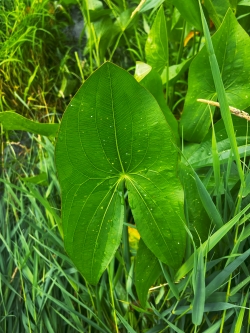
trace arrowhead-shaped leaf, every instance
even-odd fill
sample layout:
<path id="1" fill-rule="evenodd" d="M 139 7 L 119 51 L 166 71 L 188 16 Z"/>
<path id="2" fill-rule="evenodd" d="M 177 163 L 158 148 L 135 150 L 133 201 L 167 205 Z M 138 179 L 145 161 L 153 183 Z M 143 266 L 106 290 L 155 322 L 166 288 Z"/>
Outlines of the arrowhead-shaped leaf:
<path id="1" fill-rule="evenodd" d="M 128 198 L 138 230 L 149 249 L 164 262 L 176 268 L 181 262 L 185 246 L 185 230 L 183 224 L 183 193 L 175 171 L 178 157 L 175 147 L 172 143 L 172 133 L 159 106 L 151 94 L 145 89 L 127 72 L 110 63 L 105 63 L 84 83 L 70 103 L 63 117 L 56 147 L 56 162 L 62 193 L 62 218 L 65 247 L 67 252 L 78 269 L 90 283 L 96 284 L 113 256 L 120 243 L 124 216 L 124 186 L 129 190 Z"/>
<path id="2" fill-rule="evenodd" d="M 145 51 L 148 64 L 152 66 L 159 74 L 161 74 L 166 65 L 168 69 L 168 57 L 169 59 L 168 50 L 168 40 L 166 24 L 164 10 L 162 5 L 158 11 L 151 29 L 148 36 L 145 46 Z"/>
<path id="3" fill-rule="evenodd" d="M 243 110 L 250 105 L 250 83 L 249 79 L 250 73 L 250 64 L 248 59 L 248 55 L 250 47 L 250 39 L 248 35 L 237 21 L 231 10 L 229 10 L 222 24 L 219 29 L 212 38 L 214 49 L 219 66 L 229 105 L 236 107 Z M 209 107 L 197 102 L 198 97 L 209 100 L 217 100 L 217 95 L 213 79 L 206 47 L 204 47 L 199 53 L 193 61 L 190 67 L 189 78 L 189 89 L 186 97 L 184 109 L 180 124 L 180 127 L 183 128 L 184 138 L 189 141 L 199 142 L 204 138 L 208 131 L 211 123 Z M 214 110 L 214 106 L 210 109 Z"/>

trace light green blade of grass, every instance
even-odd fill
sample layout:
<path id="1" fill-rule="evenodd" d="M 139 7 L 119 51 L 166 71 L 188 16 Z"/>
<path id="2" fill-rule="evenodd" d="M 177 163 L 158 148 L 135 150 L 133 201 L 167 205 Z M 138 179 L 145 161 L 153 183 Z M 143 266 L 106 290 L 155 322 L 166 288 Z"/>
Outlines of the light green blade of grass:
<path id="1" fill-rule="evenodd" d="M 15 185 L 8 182 L 3 179 L 0 178 L 0 182 L 2 182 L 7 185 L 19 191 L 28 195 L 32 194 L 46 209 L 54 218 L 58 226 L 58 228 L 63 239 L 63 232 L 61 226 L 61 218 L 55 212 L 46 199 L 40 195 L 38 191 L 33 187 L 32 188 L 31 184 L 27 184 L 25 185 L 29 188 L 30 192 L 27 190 Z"/>
<path id="2" fill-rule="evenodd" d="M 206 303 L 204 307 L 204 313 L 207 312 L 213 312 L 222 311 L 233 308 L 238 307 L 237 305 L 225 302 L 217 302 L 215 303 Z M 179 306 L 174 312 L 175 315 L 180 315 L 184 313 L 184 312 L 189 314 L 190 312 L 191 314 L 192 310 L 190 306 Z"/>
<path id="3" fill-rule="evenodd" d="M 215 277 L 209 284 L 206 288 L 206 298 L 208 298 L 214 292 L 221 287 L 221 286 L 230 275 L 230 274 L 238 268 L 246 259 L 250 254 L 250 249 L 249 249 L 237 258 L 227 266 L 218 274 Z"/>
<path id="4" fill-rule="evenodd" d="M 244 174 L 241 165 L 240 158 L 237 146 L 236 138 L 235 137 L 233 124 L 230 111 L 223 84 L 220 71 L 217 60 L 215 54 L 211 38 L 209 30 L 200 2 L 199 1 L 200 7 L 201 15 L 204 34 L 206 42 L 207 52 L 208 50 L 210 64 L 213 77 L 219 101 L 222 118 L 225 124 L 225 126 L 231 145 L 232 149 L 236 162 L 239 175 L 242 185 L 244 185 Z"/>
<path id="5" fill-rule="evenodd" d="M 202 244 L 202 248 L 207 250 L 208 252 L 212 250 L 214 247 L 229 231 L 239 220 L 244 213 L 250 208 L 250 204 L 248 204 L 242 211 L 232 218 L 229 222 L 224 225 L 218 230 L 206 241 Z M 193 267 L 193 255 L 191 255 L 189 259 L 185 262 L 177 272 L 175 277 L 175 281 L 179 280 L 187 274 Z"/>
<path id="6" fill-rule="evenodd" d="M 233 296 L 234 295 L 247 284 L 250 282 L 250 276 L 247 277 L 242 281 L 234 287 L 232 288 L 230 292 L 230 296 Z"/>
<path id="7" fill-rule="evenodd" d="M 53 310 L 61 317 L 64 322 L 68 324 L 68 328 L 70 326 L 75 330 L 73 331 L 78 332 L 82 333 L 84 331 L 80 328 L 78 328 L 72 324 L 70 320 L 69 320 L 62 314 L 54 308 L 52 307 Z M 51 332 L 53 333 L 53 331 Z"/>
<path id="8" fill-rule="evenodd" d="M 124 318 L 117 310 L 116 313 L 118 317 L 124 326 L 127 330 L 127 332 L 132 333 L 137 333 L 129 324 Z"/>
<path id="9" fill-rule="evenodd" d="M 235 326 L 234 333 L 241 333 L 242 331 L 243 320 L 246 308 L 244 307 L 246 307 L 246 303 L 248 299 L 249 293 L 249 289 L 246 294 L 243 302 L 242 307 L 239 313 Z"/>
<path id="10" fill-rule="evenodd" d="M 203 317 L 205 302 L 205 272 L 204 261 L 203 257 L 204 257 L 203 249 L 201 247 L 198 253 L 196 268 L 193 272 L 194 275 L 195 273 L 194 282 L 194 298 L 192 306 L 192 320 L 193 324 L 198 325 L 200 325 L 202 321 Z"/>
<path id="11" fill-rule="evenodd" d="M 47 293 L 47 298 L 48 298 L 57 305 L 59 306 L 59 308 L 67 312 L 71 312 L 76 315 L 78 316 L 85 322 L 92 327 L 96 329 L 101 332 L 105 333 L 110 332 L 108 333 L 113 333 L 107 328 L 109 327 L 104 326 L 105 328 L 105 330 L 102 328 L 97 324 L 88 318 L 77 311 L 76 310 L 72 310 L 68 309 L 67 305 L 64 303 L 60 301 L 48 294 Z M 83 304 L 82 302 L 81 305 Z"/>
<path id="12" fill-rule="evenodd" d="M 163 318 L 164 320 L 169 326 L 173 331 L 174 329 L 174 332 L 181 333 L 186 333 L 184 331 L 180 329 L 175 325 L 169 321 Z"/>
<path id="13" fill-rule="evenodd" d="M 213 333 L 218 332 L 218 330 L 220 327 L 222 319 L 220 319 L 211 326 L 206 330 L 202 333 Z M 230 318 L 234 313 L 235 315 L 235 311 L 232 309 L 233 310 L 229 310 L 226 315 L 225 320 L 225 321 Z"/>

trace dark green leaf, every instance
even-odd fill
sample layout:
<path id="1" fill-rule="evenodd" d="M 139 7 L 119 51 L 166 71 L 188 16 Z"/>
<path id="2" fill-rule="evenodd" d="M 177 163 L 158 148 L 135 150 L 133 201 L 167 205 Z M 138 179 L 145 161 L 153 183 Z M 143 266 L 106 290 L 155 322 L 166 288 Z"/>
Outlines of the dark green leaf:
<path id="1" fill-rule="evenodd" d="M 62 190 L 62 216 L 65 238 L 65 248 L 75 265 L 90 283 L 96 284 L 120 244 L 124 213 L 124 202 L 123 197 L 124 185 L 128 190 L 128 199 L 139 232 L 147 247 L 162 261 L 171 266 L 176 267 L 180 265 L 185 247 L 185 235 L 183 207 L 183 193 L 176 172 L 178 154 L 172 141 L 172 134 L 163 114 L 153 96 L 125 71 L 110 63 L 104 63 L 83 85 L 73 99 L 65 112 L 60 129 L 56 149 L 56 162 L 59 180 Z"/>
<path id="2" fill-rule="evenodd" d="M 250 104 L 250 83 L 249 79 L 250 73 L 250 64 L 248 60 L 248 51 L 250 47 L 250 40 L 248 35 L 241 27 L 234 16 L 231 10 L 227 14 L 219 29 L 212 38 L 213 45 L 215 53 L 219 66 L 227 98 L 229 105 L 236 107 L 243 110 Z M 189 87 L 180 124 L 180 127 L 183 128 L 184 138 L 189 141 L 200 142 L 206 135 L 211 123 L 209 108 L 206 104 L 198 103 L 196 99 L 201 98 L 209 100 L 216 100 L 217 96 L 209 61 L 207 49 L 204 47 L 193 61 L 190 67 L 189 78 Z M 215 107 L 211 107 L 212 112 Z"/>
<path id="3" fill-rule="evenodd" d="M 141 239 L 139 243 L 139 247 L 136 258 L 135 275 L 135 284 L 138 296 L 142 307 L 145 308 L 149 289 L 154 283 L 161 273 L 161 268 L 158 260 L 153 253 L 149 250 Z"/>
<path id="4" fill-rule="evenodd" d="M 202 31 L 202 25 L 200 15 L 199 5 L 197 0 L 191 0 L 187 1 L 179 0 L 171 0 L 171 2 L 179 11 L 185 20 L 191 24 L 197 29 L 200 31 Z"/>

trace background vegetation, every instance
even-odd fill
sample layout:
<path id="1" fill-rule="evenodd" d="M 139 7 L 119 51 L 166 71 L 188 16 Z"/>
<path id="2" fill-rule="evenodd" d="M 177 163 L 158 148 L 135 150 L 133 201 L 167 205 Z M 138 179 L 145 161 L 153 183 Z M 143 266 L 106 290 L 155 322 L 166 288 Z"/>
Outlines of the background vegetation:
<path id="1" fill-rule="evenodd" d="M 148 298 L 142 306 L 136 289 L 135 254 L 148 249 L 138 248 L 139 234 L 135 228 L 128 226 L 129 252 L 124 250 L 126 242 L 124 237 L 114 259 L 96 287 L 89 285 L 77 271 L 65 253 L 58 225 L 60 221 L 60 191 L 54 163 L 55 139 L 20 131 L 5 130 L 1 125 L 0 227 L 0 332 L 47 332 L 51 333 L 92 332 L 250 332 L 249 291 L 249 216 L 248 209 L 250 188 L 249 175 L 248 128 L 246 119 L 234 119 L 234 129 L 230 134 L 238 145 L 238 160 L 234 158 L 231 150 L 232 142 L 227 137 L 227 133 L 218 108 L 214 114 L 214 124 L 206 136 L 197 141 L 182 142 L 182 158 L 189 161 L 179 173 L 185 192 L 185 216 L 190 230 L 184 263 L 180 271 L 176 272 L 161 264 L 161 273 L 152 277 L 155 281 L 150 287 Z M 106 60 L 110 60 L 134 74 L 136 70 L 136 61 L 152 63 L 147 52 L 150 34 L 158 9 L 162 4 L 166 21 L 168 44 L 165 64 L 170 72 L 162 74 L 162 89 L 167 105 L 177 120 L 181 118 L 188 89 L 188 76 L 190 63 L 202 48 L 205 42 L 200 15 L 197 14 L 198 2 L 189 0 L 185 8 L 182 1 L 158 0 L 147 1 L 141 7 L 138 1 L 112 0 L 100 1 L 1 0 L 0 5 L 0 112 L 12 111 L 42 123 L 59 123 L 67 105 L 80 86 L 94 70 Z M 250 33 L 250 3 L 246 0 L 217 1 L 204 0 L 203 9 L 212 35 L 218 30 L 229 7 L 246 34 Z M 247 49 L 241 56 L 248 76 Z M 239 90 L 249 89 L 249 76 L 246 77 L 247 88 L 239 82 Z M 232 105 L 246 110 L 250 103 L 246 100 L 245 104 Z M 133 217 L 128 210 L 129 223 L 133 223 Z M 242 167 L 241 181 L 238 171 Z M 198 63 L 197 72 L 202 70 Z"/>

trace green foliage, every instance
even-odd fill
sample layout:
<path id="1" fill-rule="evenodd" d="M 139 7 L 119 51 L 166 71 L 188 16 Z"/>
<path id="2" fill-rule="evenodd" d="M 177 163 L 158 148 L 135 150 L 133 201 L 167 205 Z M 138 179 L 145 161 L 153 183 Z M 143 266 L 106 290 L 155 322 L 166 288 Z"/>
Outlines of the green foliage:
<path id="1" fill-rule="evenodd" d="M 161 6 L 158 12 L 148 36 L 145 46 L 145 50 L 147 62 L 150 65 L 160 74 L 161 74 L 164 68 L 168 66 L 168 61 L 169 57 L 168 52 L 168 40 L 166 24 L 163 7 Z"/>
<path id="2" fill-rule="evenodd" d="M 249 100 L 249 1 L 224 1 L 204 0 L 172 1 L 152 0 L 131 2 L 123 0 L 108 1 L 84 0 L 41 1 L 7 0 L 0 3 L 0 126 L 0 332 L 48 333 L 103 332 L 107 333 L 151 332 L 248 332 L 249 310 L 249 280 L 250 191 L 248 115 L 240 111 L 231 117 L 228 104 L 248 112 Z M 197 102 L 197 97 L 220 102 L 220 108 Z M 124 69 L 120 68 L 105 60 L 110 60 Z M 61 122 L 59 136 L 54 140 Z M 68 107 L 61 121 L 61 116 L 69 102 Z M 80 28 L 76 37 L 75 28 Z"/>
<path id="3" fill-rule="evenodd" d="M 157 103 L 148 92 L 139 85 L 130 74 L 107 62 L 93 74 L 80 89 L 71 102 L 65 114 L 59 131 L 56 152 L 56 160 L 58 175 L 62 190 L 62 208 L 65 248 L 75 264 L 89 282 L 96 284 L 119 246 L 121 236 L 124 213 L 124 186 L 128 191 L 128 200 L 137 227 L 145 243 L 154 254 L 164 262 L 173 267 L 178 268 L 182 260 L 185 244 L 185 237 L 182 190 L 176 175 L 177 153 L 172 142 L 172 134 Z M 157 144 L 162 143 L 162 148 Z"/>
<path id="4" fill-rule="evenodd" d="M 239 24 L 230 10 L 229 10 L 222 24 L 219 29 L 212 38 L 213 46 L 224 86 L 228 104 L 243 109 L 249 106 L 250 102 L 249 88 L 250 89 L 248 78 L 250 71 L 248 60 L 248 50 L 250 45 L 250 41 L 249 37 Z M 203 98 L 209 100 L 216 100 L 219 96 L 214 84 L 212 72 L 208 69 L 210 66 L 208 51 L 204 47 L 191 64 L 189 78 L 189 89 L 185 101 L 184 109 L 180 124 L 181 128 L 183 128 L 184 138 L 189 141 L 200 142 L 206 135 L 210 126 L 211 122 L 209 106 L 197 103 L 197 98 Z M 212 112 L 214 112 L 215 107 L 211 107 Z"/>
<path id="5" fill-rule="evenodd" d="M 158 260 L 153 254 L 146 246 L 142 240 L 140 240 L 138 253 L 136 258 L 135 279 L 135 284 L 139 299 L 142 307 L 145 308 L 146 306 L 147 297 L 149 288 L 153 285 L 161 273 L 161 268 Z"/>

